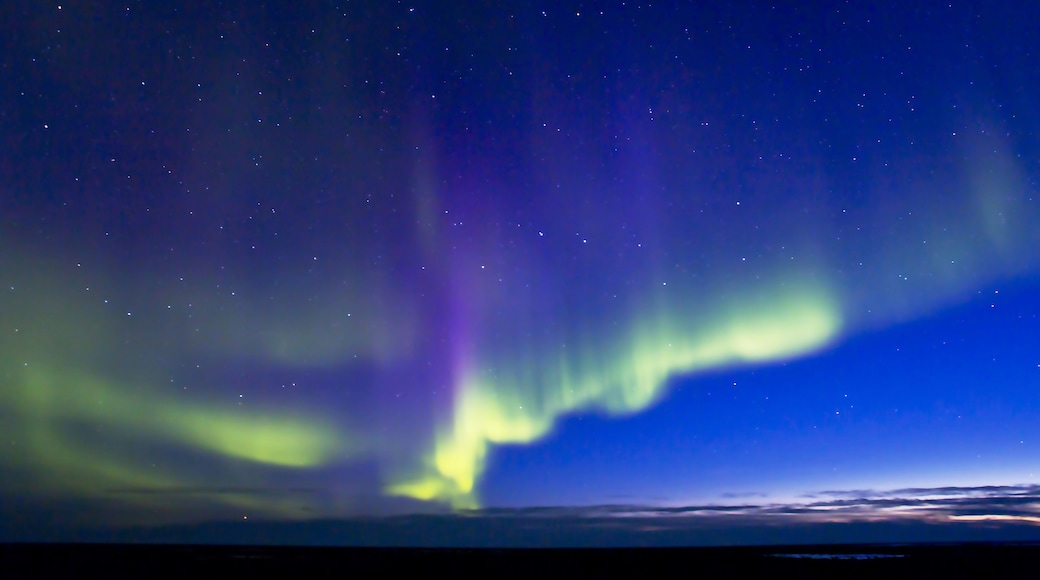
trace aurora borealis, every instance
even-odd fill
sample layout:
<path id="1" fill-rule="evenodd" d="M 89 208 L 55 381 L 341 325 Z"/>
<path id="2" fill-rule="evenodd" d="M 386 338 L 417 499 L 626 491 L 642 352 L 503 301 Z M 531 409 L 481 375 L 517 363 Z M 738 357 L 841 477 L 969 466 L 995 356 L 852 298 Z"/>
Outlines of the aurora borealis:
<path id="1" fill-rule="evenodd" d="M 284 3 L 231 2 L 205 8 L 21 3 L 4 19 L 0 111 L 0 485 L 4 505 L 68 506 L 64 519 L 110 526 L 249 520 L 292 521 L 540 506 L 583 507 L 622 503 L 663 508 L 755 497 L 781 502 L 821 491 L 1036 484 L 1040 381 L 1038 136 L 1037 7 L 945 3 L 829 6 L 604 4 Z"/>

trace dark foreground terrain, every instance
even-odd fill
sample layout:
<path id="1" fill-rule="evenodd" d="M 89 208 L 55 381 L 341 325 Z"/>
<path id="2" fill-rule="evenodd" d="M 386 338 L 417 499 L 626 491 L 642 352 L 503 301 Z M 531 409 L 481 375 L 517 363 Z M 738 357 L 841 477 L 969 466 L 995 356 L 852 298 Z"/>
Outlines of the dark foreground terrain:
<path id="1" fill-rule="evenodd" d="M 881 577 L 891 574 L 941 578 L 978 577 L 1003 578 L 1035 578 L 1040 562 L 1040 546 L 997 544 L 928 545 L 865 545 L 772 547 L 625 549 L 409 549 L 80 544 L 2 544 L 0 550 L 5 578 L 47 577 L 139 577 L 188 573 L 195 577 L 214 577 L 247 573 L 350 577 L 354 574 L 412 573 L 430 577 L 460 572 L 474 575 L 556 577 L 587 577 L 591 575 L 615 577 L 699 577 L 740 573 L 797 574 L 801 577 Z"/>

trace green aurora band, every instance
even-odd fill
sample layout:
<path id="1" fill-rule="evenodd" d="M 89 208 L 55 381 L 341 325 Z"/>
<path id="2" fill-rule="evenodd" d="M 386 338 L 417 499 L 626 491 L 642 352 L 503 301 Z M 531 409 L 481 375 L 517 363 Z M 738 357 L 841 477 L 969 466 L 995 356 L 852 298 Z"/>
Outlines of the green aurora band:
<path id="1" fill-rule="evenodd" d="M 750 312 L 737 308 L 700 329 L 686 329 L 680 324 L 665 322 L 638 330 L 628 348 L 616 348 L 610 353 L 590 353 L 573 357 L 564 354 L 556 364 L 529 366 L 487 377 L 475 372 L 465 377 L 460 385 L 451 423 L 437 432 L 435 451 L 427 462 L 427 473 L 413 480 L 390 485 L 387 492 L 427 500 L 448 501 L 458 509 L 478 506 L 473 489 L 486 465 L 487 451 L 492 444 L 531 443 L 549 434 L 555 422 L 567 414 L 581 409 L 601 408 L 612 414 L 630 414 L 645 409 L 660 399 L 670 377 L 731 365 L 782 360 L 819 350 L 835 338 L 840 328 L 840 312 L 828 294 L 820 289 L 789 290 Z"/>

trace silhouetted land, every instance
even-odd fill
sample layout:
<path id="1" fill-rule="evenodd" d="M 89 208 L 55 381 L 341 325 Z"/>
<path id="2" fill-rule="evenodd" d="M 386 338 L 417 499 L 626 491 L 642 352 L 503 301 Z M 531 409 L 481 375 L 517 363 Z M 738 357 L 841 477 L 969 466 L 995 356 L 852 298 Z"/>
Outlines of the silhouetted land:
<path id="1" fill-rule="evenodd" d="M 16 544 L 0 544 L 0 553 L 6 577 L 116 577 L 185 574 L 201 577 L 259 573 L 271 578 L 273 574 L 350 577 L 354 574 L 400 572 L 427 576 L 462 573 L 512 577 L 531 574 L 543 577 L 631 576 L 636 578 L 747 574 L 796 574 L 800 577 L 862 577 L 885 578 L 887 574 L 931 578 L 983 577 L 996 578 L 1035 578 L 1040 562 L 1040 546 L 999 544 L 790 546 L 711 548 L 571 549 L 419 549 L 83 544 Z"/>

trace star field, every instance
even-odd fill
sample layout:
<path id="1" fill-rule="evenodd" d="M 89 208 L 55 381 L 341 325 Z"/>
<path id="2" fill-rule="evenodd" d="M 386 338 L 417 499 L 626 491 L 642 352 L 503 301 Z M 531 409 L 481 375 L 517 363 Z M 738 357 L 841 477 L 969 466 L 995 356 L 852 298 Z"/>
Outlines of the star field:
<path id="1" fill-rule="evenodd" d="M 428 3 L 229 3 L 197 8 L 132 3 L 119 5 L 27 5 L 9 9 L 0 64 L 0 432 L 0 495 L 41 505 L 74 505 L 76 516 L 113 525 L 241 519 L 299 520 L 505 507 L 635 504 L 661 507 L 753 497 L 787 501 L 817 491 L 1035 484 L 1040 355 L 1036 337 L 1040 234 L 1037 176 L 1037 9 L 1016 2 L 997 7 L 956 3 L 840 5 L 820 9 L 751 2 L 713 6 L 621 2 L 451 6 Z"/>

